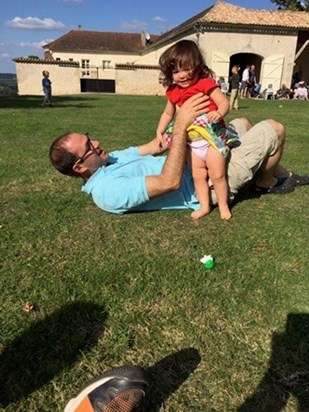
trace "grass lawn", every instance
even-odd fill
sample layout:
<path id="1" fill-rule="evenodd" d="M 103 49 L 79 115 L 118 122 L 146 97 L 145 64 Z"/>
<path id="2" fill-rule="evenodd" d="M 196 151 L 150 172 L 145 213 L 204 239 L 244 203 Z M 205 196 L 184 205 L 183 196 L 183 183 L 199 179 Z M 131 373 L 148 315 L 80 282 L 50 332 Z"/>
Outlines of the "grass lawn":
<path id="1" fill-rule="evenodd" d="M 221 223 L 217 208 L 211 215 L 196 222 L 191 219 L 189 211 L 154 212 L 119 216 L 107 214 L 96 207 L 88 196 L 80 192 L 81 181 L 61 176 L 49 165 L 48 152 L 52 139 L 68 130 L 88 132 L 109 151 L 143 143 L 152 138 L 165 101 L 164 97 L 86 95 L 55 98 L 55 108 L 40 108 L 41 97 L 0 98 L 0 163 L 1 194 L 0 235 L 0 285 L 1 297 L 0 330 L 0 398 L 3 410 L 12 412 L 61 411 L 66 403 L 83 385 L 106 369 L 128 363 L 140 364 L 148 370 L 152 386 L 148 412 L 300 411 L 309 406 L 309 292 L 308 221 L 309 187 L 298 187 L 293 193 L 283 196 L 266 195 L 258 198 L 243 195 L 233 208 L 233 220 Z M 255 122 L 270 117 L 283 123 L 287 130 L 286 147 L 282 163 L 296 173 L 309 173 L 308 102 L 240 100 L 240 111 L 231 113 L 228 117 L 247 116 Z M 208 272 L 199 260 L 205 254 L 214 255 L 216 266 Z M 35 305 L 35 311 L 24 313 L 23 306 L 28 300 Z"/>

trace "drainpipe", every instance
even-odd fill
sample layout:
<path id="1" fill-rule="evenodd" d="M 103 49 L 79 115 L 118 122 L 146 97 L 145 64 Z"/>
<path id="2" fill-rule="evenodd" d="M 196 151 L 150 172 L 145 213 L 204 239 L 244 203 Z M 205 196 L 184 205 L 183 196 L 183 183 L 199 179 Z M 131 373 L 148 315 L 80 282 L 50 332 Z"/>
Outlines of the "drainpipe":
<path id="1" fill-rule="evenodd" d="M 96 66 L 97 82 L 96 80 L 97 85 L 96 83 L 97 89 L 97 94 L 99 91 L 99 68 L 100 67 Z"/>

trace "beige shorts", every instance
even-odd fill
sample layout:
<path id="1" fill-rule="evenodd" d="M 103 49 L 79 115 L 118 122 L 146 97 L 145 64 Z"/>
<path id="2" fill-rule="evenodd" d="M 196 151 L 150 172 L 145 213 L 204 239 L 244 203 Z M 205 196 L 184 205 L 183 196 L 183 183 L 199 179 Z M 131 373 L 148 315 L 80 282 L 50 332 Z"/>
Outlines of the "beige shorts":
<path id="1" fill-rule="evenodd" d="M 240 146 L 231 150 L 230 159 L 227 168 L 228 181 L 231 197 L 231 201 L 239 189 L 252 180 L 253 177 L 258 170 L 265 159 L 266 158 L 275 154 L 278 148 L 278 141 L 276 132 L 270 124 L 266 121 L 262 121 L 255 125 L 247 132 L 240 119 L 235 119 L 230 122 L 235 128 L 240 138 L 241 144 Z M 217 205 L 217 202 L 214 190 L 211 190 L 212 203 Z"/>

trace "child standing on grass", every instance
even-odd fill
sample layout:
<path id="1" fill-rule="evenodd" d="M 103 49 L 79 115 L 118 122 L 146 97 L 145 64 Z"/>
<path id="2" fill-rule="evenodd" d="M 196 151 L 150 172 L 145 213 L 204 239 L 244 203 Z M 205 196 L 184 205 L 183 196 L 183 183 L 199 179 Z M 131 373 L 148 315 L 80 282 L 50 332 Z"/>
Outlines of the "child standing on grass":
<path id="1" fill-rule="evenodd" d="M 42 73 L 43 77 L 42 82 L 42 86 L 44 94 L 44 99 L 42 105 L 43 108 L 47 103 L 51 108 L 53 106 L 52 101 L 52 93 L 51 82 L 49 78 L 49 72 L 44 70 Z"/>
<path id="2" fill-rule="evenodd" d="M 161 55 L 159 62 L 163 77 L 163 84 L 166 88 L 167 103 L 158 125 L 156 135 L 158 142 L 160 146 L 172 143 L 167 138 L 171 137 L 171 130 L 169 134 L 164 133 L 174 116 L 177 109 L 190 97 L 198 93 L 202 92 L 210 97 L 207 115 L 200 116 L 188 129 L 189 148 L 188 161 L 191 168 L 196 192 L 201 208 L 190 215 L 196 219 L 210 213 L 210 193 L 207 178 L 211 178 L 217 197 L 221 219 L 228 220 L 232 217 L 228 204 L 228 186 L 226 176 L 226 160 L 227 148 L 225 144 L 226 139 L 236 142 L 238 136 L 226 129 L 223 119 L 229 110 L 229 103 L 212 77 L 213 73 L 207 66 L 201 52 L 194 41 L 184 40 L 173 45 Z"/>

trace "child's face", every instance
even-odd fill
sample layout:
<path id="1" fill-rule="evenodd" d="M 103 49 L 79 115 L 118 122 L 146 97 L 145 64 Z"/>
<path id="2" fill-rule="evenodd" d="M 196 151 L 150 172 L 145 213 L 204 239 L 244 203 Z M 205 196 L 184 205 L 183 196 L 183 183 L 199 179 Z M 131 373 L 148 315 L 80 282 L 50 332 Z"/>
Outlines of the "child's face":
<path id="1" fill-rule="evenodd" d="M 183 88 L 187 88 L 191 85 L 193 80 L 194 80 L 193 75 L 193 70 L 190 68 L 178 68 L 173 70 L 173 80 L 175 84 L 179 87 Z"/>

